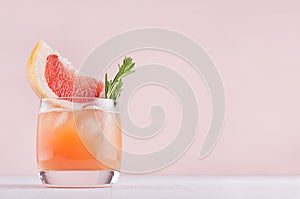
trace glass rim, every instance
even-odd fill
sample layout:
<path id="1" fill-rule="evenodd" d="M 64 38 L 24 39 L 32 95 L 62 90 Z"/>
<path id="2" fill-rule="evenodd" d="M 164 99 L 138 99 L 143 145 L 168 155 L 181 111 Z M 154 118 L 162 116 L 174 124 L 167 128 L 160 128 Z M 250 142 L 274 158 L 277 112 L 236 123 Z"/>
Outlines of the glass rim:
<path id="1" fill-rule="evenodd" d="M 76 99 L 96 100 L 107 101 L 111 101 L 115 103 L 117 103 L 117 101 L 113 99 L 101 97 L 44 97 L 46 98 L 41 98 L 40 101 L 55 100 L 61 100 Z M 70 102 L 72 102 L 71 100 Z"/>
<path id="2" fill-rule="evenodd" d="M 41 98 L 40 101 L 40 113 L 43 112 L 47 112 L 52 109 L 56 109 L 57 108 L 67 110 L 82 110 L 87 108 L 92 105 L 94 110 L 94 106 L 96 106 L 98 110 L 99 109 L 107 111 L 116 111 L 118 106 L 118 105 L 114 99 L 103 98 L 95 97 L 50 97 L 46 98 Z"/>

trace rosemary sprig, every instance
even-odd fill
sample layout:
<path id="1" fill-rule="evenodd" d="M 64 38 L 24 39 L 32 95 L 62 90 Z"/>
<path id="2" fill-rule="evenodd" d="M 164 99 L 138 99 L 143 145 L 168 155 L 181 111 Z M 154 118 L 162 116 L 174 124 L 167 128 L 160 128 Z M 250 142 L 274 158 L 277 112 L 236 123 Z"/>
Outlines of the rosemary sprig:
<path id="1" fill-rule="evenodd" d="M 131 57 L 126 57 L 123 59 L 123 63 L 121 66 L 118 64 L 119 71 L 118 72 L 114 78 L 113 80 L 108 80 L 108 75 L 106 72 L 105 77 L 105 97 L 110 99 L 114 99 L 116 101 L 119 97 L 121 93 L 123 84 L 122 78 L 134 72 L 134 67 L 135 63 L 133 62 Z"/>

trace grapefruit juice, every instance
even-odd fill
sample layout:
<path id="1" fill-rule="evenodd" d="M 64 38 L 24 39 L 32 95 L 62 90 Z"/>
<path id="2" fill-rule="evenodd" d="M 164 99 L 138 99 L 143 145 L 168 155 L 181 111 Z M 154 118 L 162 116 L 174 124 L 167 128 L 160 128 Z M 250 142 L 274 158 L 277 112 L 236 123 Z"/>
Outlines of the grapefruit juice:
<path id="1" fill-rule="evenodd" d="M 122 132 L 120 126 L 120 118 L 119 113 L 113 110 L 109 110 L 114 103 L 107 99 L 101 99 L 91 103 L 76 103 L 80 107 L 64 108 L 57 108 L 55 104 L 50 100 L 42 100 L 41 110 L 38 117 L 37 142 L 37 160 L 40 171 L 40 175 L 47 181 L 51 178 L 56 181 L 55 178 L 68 178 L 67 174 L 72 170 L 72 180 L 64 184 L 66 186 L 75 186 L 73 181 L 76 180 L 76 174 L 81 181 L 79 185 L 82 185 L 82 180 L 85 176 L 86 171 L 90 173 L 96 174 L 95 179 L 100 176 L 107 175 L 107 179 L 117 175 L 121 165 L 122 147 Z M 45 184 L 61 186 L 55 182 L 43 182 Z M 108 184 L 104 182 L 95 182 L 99 185 Z M 105 102 L 105 106 L 97 104 L 100 100 L 101 103 Z M 63 101 L 69 105 L 74 103 L 67 101 Z M 64 175 L 57 176 L 59 174 L 66 174 Z"/>

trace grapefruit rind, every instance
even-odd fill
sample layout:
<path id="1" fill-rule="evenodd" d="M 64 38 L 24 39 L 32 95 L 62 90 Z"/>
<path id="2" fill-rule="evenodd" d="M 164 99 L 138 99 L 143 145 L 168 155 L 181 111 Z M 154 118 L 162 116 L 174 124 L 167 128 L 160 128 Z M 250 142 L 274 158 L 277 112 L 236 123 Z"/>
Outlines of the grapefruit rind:
<path id="1" fill-rule="evenodd" d="M 31 87 L 37 96 L 42 99 L 43 98 L 56 97 L 55 93 L 48 87 L 47 83 L 44 78 L 38 78 L 40 77 L 44 77 L 44 67 L 35 67 L 38 66 L 44 66 L 46 62 L 45 56 L 46 57 L 51 54 L 59 54 L 51 48 L 44 42 L 41 39 L 36 45 L 31 54 L 27 63 L 26 69 L 27 73 L 27 76 Z"/>

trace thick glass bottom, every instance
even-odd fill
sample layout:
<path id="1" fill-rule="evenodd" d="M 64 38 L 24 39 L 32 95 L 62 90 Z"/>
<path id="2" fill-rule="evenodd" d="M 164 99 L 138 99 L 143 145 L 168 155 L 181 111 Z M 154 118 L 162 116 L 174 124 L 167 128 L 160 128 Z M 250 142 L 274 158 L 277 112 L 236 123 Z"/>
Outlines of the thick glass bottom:
<path id="1" fill-rule="evenodd" d="M 108 187 L 117 182 L 119 177 L 119 173 L 118 171 L 108 170 L 89 170 L 91 171 L 83 170 L 58 171 L 41 170 L 40 169 L 39 174 L 41 181 L 45 186 L 50 187 Z"/>

